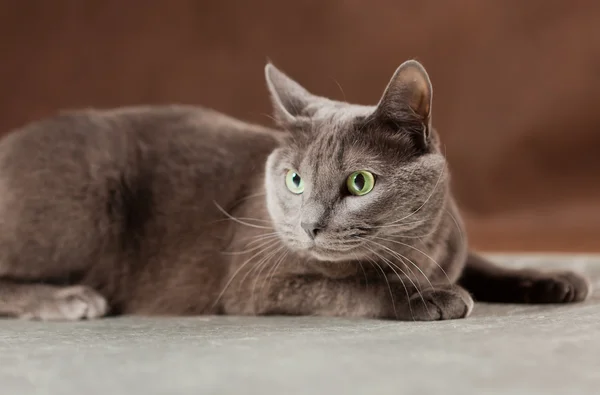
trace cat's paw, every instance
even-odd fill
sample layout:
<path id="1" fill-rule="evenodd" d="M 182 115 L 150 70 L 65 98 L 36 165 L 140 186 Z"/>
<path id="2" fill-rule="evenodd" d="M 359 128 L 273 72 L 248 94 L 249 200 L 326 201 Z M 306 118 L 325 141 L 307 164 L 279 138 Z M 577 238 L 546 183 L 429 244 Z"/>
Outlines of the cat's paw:
<path id="1" fill-rule="evenodd" d="M 529 303 L 567 303 L 584 301 L 591 293 L 592 288 L 590 282 L 584 277 L 576 273 L 568 271 L 556 272 L 542 273 L 523 282 L 522 286 L 527 290 L 525 294 L 525 301 Z"/>
<path id="2" fill-rule="evenodd" d="M 443 320 L 464 318 L 470 315 L 475 303 L 469 293 L 459 286 L 444 286 L 446 287 L 432 288 L 424 290 L 412 296 L 409 300 L 414 320 L 424 321 Z"/>
<path id="3" fill-rule="evenodd" d="M 42 298 L 31 304 L 25 308 L 19 318 L 23 319 L 49 321 L 73 321 L 77 320 L 98 318 L 103 316 L 107 313 L 108 305 L 104 297 L 89 287 L 83 286 L 72 286 L 58 289 L 48 297 Z"/>

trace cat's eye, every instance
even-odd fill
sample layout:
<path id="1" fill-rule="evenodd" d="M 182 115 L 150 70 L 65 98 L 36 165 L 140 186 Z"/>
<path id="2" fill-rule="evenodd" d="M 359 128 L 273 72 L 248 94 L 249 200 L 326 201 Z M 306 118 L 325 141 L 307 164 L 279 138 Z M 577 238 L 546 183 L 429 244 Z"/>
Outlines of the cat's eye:
<path id="1" fill-rule="evenodd" d="M 285 180 L 286 186 L 292 193 L 297 194 L 301 194 L 304 190 L 304 184 L 302 179 L 298 173 L 294 170 L 288 170 L 286 174 Z"/>
<path id="2" fill-rule="evenodd" d="M 360 170 L 352 173 L 347 179 L 346 184 L 349 192 L 353 195 L 357 196 L 361 196 L 371 192 L 375 184 L 375 179 L 374 175 L 370 172 L 365 170 Z"/>

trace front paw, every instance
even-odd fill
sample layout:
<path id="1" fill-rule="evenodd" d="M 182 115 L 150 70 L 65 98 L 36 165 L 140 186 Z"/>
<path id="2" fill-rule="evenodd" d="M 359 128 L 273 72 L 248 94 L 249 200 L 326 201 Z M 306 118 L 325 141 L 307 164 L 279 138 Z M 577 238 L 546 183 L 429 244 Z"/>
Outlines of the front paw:
<path id="1" fill-rule="evenodd" d="M 422 291 L 412 296 L 409 300 L 412 316 L 414 320 L 423 321 L 444 320 L 464 318 L 470 315 L 474 305 L 473 299 L 464 289 L 455 285 L 453 286 L 441 286 L 438 288 L 430 288 Z"/>
<path id="2" fill-rule="evenodd" d="M 536 276 L 522 281 L 522 285 L 526 290 L 525 295 L 525 301 L 529 303 L 568 303 L 584 301 L 591 293 L 591 285 L 586 278 L 574 272 L 565 271 L 559 272 L 541 273 Z"/>
<path id="3" fill-rule="evenodd" d="M 55 321 L 71 321 L 98 318 L 104 316 L 108 310 L 108 306 L 104 297 L 94 290 L 86 286 L 70 286 L 56 290 L 49 294 L 39 298 L 25 307 L 19 318 L 30 320 Z"/>

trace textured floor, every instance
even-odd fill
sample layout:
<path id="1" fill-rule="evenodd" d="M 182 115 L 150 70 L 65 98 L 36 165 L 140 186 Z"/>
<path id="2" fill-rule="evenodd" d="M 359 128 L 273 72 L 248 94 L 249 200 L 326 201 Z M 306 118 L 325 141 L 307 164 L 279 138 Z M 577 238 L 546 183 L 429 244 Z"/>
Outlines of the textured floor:
<path id="1" fill-rule="evenodd" d="M 461 394 L 600 394 L 600 296 L 597 292 L 587 303 L 565 306 L 505 306 L 477 305 L 471 318 L 465 320 L 425 323 L 308 318 L 259 318 L 207 317 L 180 319 L 125 318 L 75 323 L 46 324 L 8 320 L 0 321 L 0 395 L 54 394 L 58 395 L 245 394 Z M 591 274 L 597 289 L 600 284 L 600 257 L 502 257 L 516 265 L 535 265 L 542 260 L 545 267 L 568 267 Z"/>

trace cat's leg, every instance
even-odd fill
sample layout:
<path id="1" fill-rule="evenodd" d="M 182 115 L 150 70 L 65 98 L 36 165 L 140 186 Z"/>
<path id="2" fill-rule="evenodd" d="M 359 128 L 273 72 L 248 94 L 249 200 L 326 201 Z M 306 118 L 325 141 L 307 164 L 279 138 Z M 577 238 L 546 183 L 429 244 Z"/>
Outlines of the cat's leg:
<path id="1" fill-rule="evenodd" d="M 97 292 L 87 286 L 68 286 L 64 287 L 41 284 L 26 284 L 2 280 L 0 284 L 0 316 L 39 320 L 75 320 L 99 318 L 107 314 L 108 306 L 106 300 Z"/>
<path id="2" fill-rule="evenodd" d="M 111 154 L 111 140 L 84 125 L 80 128 L 66 118 L 62 117 L 24 128 L 0 140 L 0 314 L 33 319 L 73 319 L 94 318 L 104 315 L 107 310 L 105 296 L 111 303 L 116 285 L 114 270 L 122 246 L 129 245 L 138 233 L 138 228 L 126 228 L 124 218 L 144 218 L 141 214 L 131 210 L 141 206 L 134 192 L 138 185 L 126 178 L 118 165 L 121 157 Z M 73 286 L 62 288 L 44 284 L 51 283 Z M 60 140 L 60 144 L 52 144 L 50 140 Z M 82 285 L 92 285 L 93 290 Z"/>
<path id="3" fill-rule="evenodd" d="M 456 285 L 447 285 L 418 291 L 414 288 L 397 283 L 372 283 L 366 284 L 357 279 L 333 279 L 317 276 L 294 276 L 273 279 L 267 290 L 261 291 L 254 304 L 256 313 L 266 315 L 311 315 L 357 317 L 425 321 L 463 318 L 469 315 L 473 306 L 473 301 L 468 292 Z M 253 295 L 245 295 L 249 299 Z"/>
<path id="4" fill-rule="evenodd" d="M 506 303 L 560 303 L 579 302 L 584 300 L 591 294 L 591 284 L 582 276 L 570 271 L 547 272 L 530 269 L 513 269 L 500 267 L 473 253 L 470 253 L 464 270 L 459 282 L 463 286 L 479 301 Z"/>

